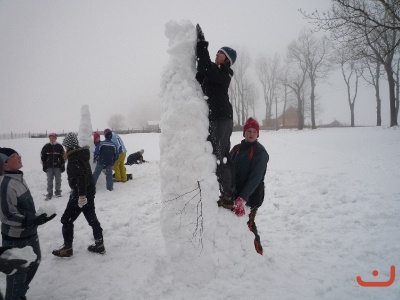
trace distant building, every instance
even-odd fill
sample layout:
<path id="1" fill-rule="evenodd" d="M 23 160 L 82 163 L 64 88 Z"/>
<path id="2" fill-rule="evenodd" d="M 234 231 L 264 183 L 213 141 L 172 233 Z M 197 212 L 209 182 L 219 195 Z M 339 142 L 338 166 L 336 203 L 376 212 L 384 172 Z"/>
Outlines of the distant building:
<path id="1" fill-rule="evenodd" d="M 147 121 L 147 129 L 151 131 L 159 132 L 160 130 L 160 129 L 159 125 L 160 121 Z"/>
<path id="2" fill-rule="evenodd" d="M 264 127 L 267 129 L 275 129 L 277 126 L 277 122 L 279 128 L 297 128 L 298 126 L 298 120 L 297 109 L 292 106 L 288 107 L 285 112 L 280 115 L 277 119 L 270 119 L 268 123 L 266 120 L 263 120 Z M 285 124 L 282 124 L 284 120 Z"/>

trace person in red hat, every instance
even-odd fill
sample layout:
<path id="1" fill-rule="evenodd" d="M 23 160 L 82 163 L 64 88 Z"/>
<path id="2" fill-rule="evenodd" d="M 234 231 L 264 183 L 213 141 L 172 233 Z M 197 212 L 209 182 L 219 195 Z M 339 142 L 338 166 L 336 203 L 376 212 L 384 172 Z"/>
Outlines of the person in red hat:
<path id="1" fill-rule="evenodd" d="M 258 209 L 262 204 L 264 200 L 264 179 L 266 172 L 269 159 L 269 155 L 263 145 L 258 142 L 259 132 L 260 127 L 257 121 L 253 118 L 249 118 L 244 125 L 243 132 L 244 140 L 239 144 L 234 146 L 230 152 L 235 168 L 235 173 L 236 199 L 232 209 L 239 216 L 245 215 L 244 205 L 250 207 L 249 221 L 247 223 L 249 228 L 255 235 L 254 243 L 256 251 L 262 255 L 263 250 L 257 228 L 255 222 L 255 217 Z"/>
<path id="2" fill-rule="evenodd" d="M 62 145 L 57 142 L 57 133 L 50 133 L 48 137 L 49 137 L 49 142 L 44 145 L 41 152 L 41 159 L 43 170 L 47 176 L 47 189 L 46 200 L 50 200 L 53 195 L 53 181 L 55 181 L 55 188 L 54 192 L 56 197 L 61 197 L 61 175 L 65 170 L 64 149 Z"/>

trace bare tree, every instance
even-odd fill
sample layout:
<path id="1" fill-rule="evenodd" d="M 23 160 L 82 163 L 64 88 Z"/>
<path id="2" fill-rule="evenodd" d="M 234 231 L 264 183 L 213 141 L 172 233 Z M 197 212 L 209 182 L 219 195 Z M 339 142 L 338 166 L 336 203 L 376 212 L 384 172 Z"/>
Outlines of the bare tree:
<path id="1" fill-rule="evenodd" d="M 363 69 L 360 64 L 356 61 L 350 58 L 351 54 L 349 50 L 341 48 L 337 50 L 337 61 L 340 66 L 343 78 L 346 84 L 347 90 L 347 95 L 351 118 L 351 126 L 354 127 L 355 125 L 355 102 L 357 97 L 358 89 L 359 78 L 363 75 Z M 354 83 L 354 91 L 352 96 L 352 86 Z"/>
<path id="2" fill-rule="evenodd" d="M 270 57 L 262 55 L 257 58 L 256 65 L 256 69 L 257 75 L 262 87 L 263 95 L 264 102 L 266 106 L 265 115 L 265 119 L 267 125 L 271 119 L 272 113 L 272 105 L 274 100 L 278 101 L 277 100 L 277 92 L 279 81 L 279 71 L 280 65 L 279 61 L 279 57 L 276 53 L 273 57 Z"/>
<path id="3" fill-rule="evenodd" d="M 316 12 L 309 14 L 302 12 L 306 17 L 316 24 L 320 29 L 329 30 L 333 39 L 346 45 L 352 42 L 354 56 L 361 57 L 367 57 L 380 62 L 386 73 L 389 89 L 390 113 L 390 126 L 397 126 L 398 102 L 396 99 L 396 87 L 394 75 L 393 64 L 394 55 L 400 43 L 400 20 L 399 16 L 400 10 L 400 0 L 333 0 L 333 4 L 330 10 L 322 14 Z"/>
<path id="4" fill-rule="evenodd" d="M 308 62 L 301 51 L 301 39 L 298 39 L 291 42 L 288 47 L 287 60 L 290 65 L 290 69 L 288 75 L 288 79 L 286 85 L 293 91 L 296 96 L 297 100 L 298 128 L 301 131 L 304 127 L 304 97 L 303 88 L 307 78 L 308 67 Z"/>
<path id="5" fill-rule="evenodd" d="M 364 69 L 368 70 L 368 76 L 365 76 L 367 75 L 363 73 L 363 77 L 365 81 L 374 87 L 375 91 L 376 105 L 377 103 L 376 114 L 376 124 L 377 126 L 381 126 L 382 121 L 381 116 L 381 108 L 380 87 L 381 66 L 380 62 L 372 61 L 368 59 L 363 59 L 364 65 Z"/>
<path id="6" fill-rule="evenodd" d="M 250 63 L 250 58 L 247 49 L 243 48 L 238 51 L 240 54 L 236 62 L 233 66 L 234 75 L 230 85 L 230 91 L 229 93 L 232 104 L 233 102 L 233 107 L 236 112 L 238 120 L 238 125 L 243 125 L 246 120 L 246 108 L 247 104 L 245 104 L 246 100 L 245 94 L 248 87 L 245 83 L 248 83 L 247 79 L 248 75 L 247 73 Z"/>
<path id="7" fill-rule="evenodd" d="M 120 130 L 124 128 L 125 126 L 125 119 L 122 115 L 118 114 L 114 114 L 116 115 L 112 115 L 109 119 L 108 122 L 109 127 L 113 130 Z"/>

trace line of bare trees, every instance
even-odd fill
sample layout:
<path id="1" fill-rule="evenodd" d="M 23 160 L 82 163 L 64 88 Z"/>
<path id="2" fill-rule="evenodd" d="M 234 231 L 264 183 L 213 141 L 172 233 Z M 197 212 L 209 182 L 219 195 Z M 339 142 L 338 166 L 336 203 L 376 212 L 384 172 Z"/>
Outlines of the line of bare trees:
<path id="1" fill-rule="evenodd" d="M 312 129 L 316 129 L 316 116 L 320 109 L 316 92 L 317 84 L 323 82 L 335 69 L 339 68 L 347 88 L 347 95 L 351 119 L 351 126 L 355 126 L 355 106 L 360 80 L 364 80 L 374 87 L 376 100 L 376 125 L 381 127 L 381 113 L 380 80 L 382 76 L 388 83 L 390 110 L 390 126 L 398 126 L 400 61 L 400 0 L 332 0 L 332 6 L 328 11 L 321 13 L 317 11 L 310 13 L 300 10 L 304 17 L 310 21 L 316 27 L 312 30 L 303 29 L 295 40 L 290 43 L 284 55 L 261 55 L 257 57 L 255 64 L 257 78 L 262 90 L 262 99 L 265 105 L 265 125 L 271 126 L 272 115 L 278 116 L 278 106 L 285 110 L 290 100 L 297 107 L 298 129 L 304 129 L 304 121 L 306 117 L 310 117 Z M 229 92 L 238 125 L 243 125 L 248 116 L 255 113 L 255 107 L 259 97 L 255 81 L 251 79 L 249 72 L 250 58 L 246 49 L 238 49 L 240 54 L 236 63 L 233 67 L 235 73 Z M 329 37 L 322 35 L 321 31 L 329 33 Z M 285 123 L 283 114 L 283 128 Z M 277 130 L 279 125 L 276 119 Z"/>

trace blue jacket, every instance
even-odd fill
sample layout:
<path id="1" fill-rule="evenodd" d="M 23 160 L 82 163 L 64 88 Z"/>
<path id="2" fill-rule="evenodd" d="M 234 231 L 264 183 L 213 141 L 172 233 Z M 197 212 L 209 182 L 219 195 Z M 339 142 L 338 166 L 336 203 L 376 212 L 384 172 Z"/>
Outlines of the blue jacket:
<path id="1" fill-rule="evenodd" d="M 114 142 L 115 145 L 117 145 L 118 151 L 118 153 L 126 153 L 127 151 L 127 150 L 122 140 L 119 136 L 119 135 L 113 132 L 112 135 L 111 141 Z"/>
<path id="2" fill-rule="evenodd" d="M 241 144 L 234 146 L 231 151 L 232 158 L 235 168 L 235 180 L 237 196 L 241 197 L 246 201 L 246 205 L 253 207 L 261 206 L 264 199 L 264 179 L 267 168 L 267 164 L 269 160 L 269 156 L 265 148 L 257 140 L 252 143 L 248 143 L 244 140 L 242 140 Z"/>
<path id="3" fill-rule="evenodd" d="M 32 226 L 24 228 L 22 227 L 22 223 L 30 223 L 36 216 L 36 211 L 33 199 L 29 189 L 23 177 L 23 173 L 21 170 L 17 172 L 5 172 L 0 178 L 0 208 L 1 232 L 9 237 L 20 238 L 28 237 L 37 234 L 37 226 Z"/>
<path id="4" fill-rule="evenodd" d="M 94 158 L 97 163 L 106 166 L 113 166 L 115 162 L 118 158 L 119 154 L 117 146 L 110 140 L 112 139 L 107 139 L 105 140 L 100 142 L 96 147 L 94 153 Z"/>

